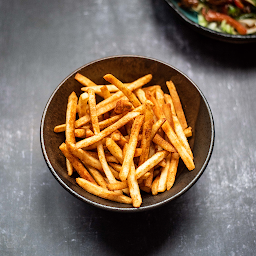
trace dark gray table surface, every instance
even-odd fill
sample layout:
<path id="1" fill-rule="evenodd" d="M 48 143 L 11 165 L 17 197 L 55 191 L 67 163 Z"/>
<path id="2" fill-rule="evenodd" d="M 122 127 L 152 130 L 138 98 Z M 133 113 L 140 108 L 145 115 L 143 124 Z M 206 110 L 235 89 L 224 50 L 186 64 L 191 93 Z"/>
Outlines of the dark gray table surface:
<path id="1" fill-rule="evenodd" d="M 212 40 L 194 32 L 176 15 L 164 0 L 132 0 L 128 1 L 108 0 L 72 0 L 41 1 L 23 0 L 0 0 L 0 170 L 0 255 L 112 255 L 244 255 L 256 255 L 256 191 L 255 187 L 256 173 L 256 138 L 255 134 L 256 118 L 256 54 L 255 45 L 234 45 Z M 214 116 L 216 132 L 215 147 L 208 167 L 197 183 L 183 196 L 155 210 L 133 214 L 122 214 L 101 210 L 76 199 L 60 186 L 48 169 L 41 151 L 39 132 L 42 113 L 48 99 L 55 88 L 66 76 L 79 67 L 96 59 L 118 54 L 133 54 L 156 58 L 174 66 L 189 76 L 199 87 L 207 98 Z"/>

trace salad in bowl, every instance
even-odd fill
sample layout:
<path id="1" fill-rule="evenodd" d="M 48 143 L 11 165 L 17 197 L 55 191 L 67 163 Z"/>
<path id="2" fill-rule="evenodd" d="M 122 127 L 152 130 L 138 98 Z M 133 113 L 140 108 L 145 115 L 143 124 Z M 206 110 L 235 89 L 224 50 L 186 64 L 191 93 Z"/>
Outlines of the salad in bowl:
<path id="1" fill-rule="evenodd" d="M 198 20 L 198 24 L 202 26 L 210 29 L 215 31 L 233 35 L 247 35 L 256 34 L 256 0 L 180 0 L 178 4 L 181 8 L 197 13 Z"/>

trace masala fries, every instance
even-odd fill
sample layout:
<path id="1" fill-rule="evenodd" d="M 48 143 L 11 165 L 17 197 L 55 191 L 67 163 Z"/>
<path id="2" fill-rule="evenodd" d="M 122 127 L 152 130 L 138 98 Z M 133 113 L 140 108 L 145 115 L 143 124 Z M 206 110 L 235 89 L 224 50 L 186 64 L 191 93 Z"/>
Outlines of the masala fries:
<path id="1" fill-rule="evenodd" d="M 88 192 L 105 199 L 127 204 L 131 204 L 135 207 L 140 207 L 143 202 L 142 191 L 155 195 L 171 189 L 174 184 L 178 168 L 179 159 L 181 159 L 190 171 L 194 169 L 193 154 L 187 139 L 192 136 L 192 128 L 188 126 L 176 88 L 172 81 L 166 81 L 170 94 L 164 93 L 159 85 L 141 88 L 152 80 L 152 75 L 148 74 L 130 83 L 124 83 L 111 74 L 106 74 L 103 78 L 111 84 L 98 85 L 78 72 L 74 78 L 85 87 L 81 88 L 82 94 L 78 97 L 75 92 L 71 93 L 68 99 L 65 123 L 53 127 L 56 133 L 65 132 L 65 141 L 59 147 L 66 159 L 67 173 L 71 177 L 75 171 L 79 176 L 76 180 L 77 184 Z M 97 104 L 96 94 L 104 99 Z"/>

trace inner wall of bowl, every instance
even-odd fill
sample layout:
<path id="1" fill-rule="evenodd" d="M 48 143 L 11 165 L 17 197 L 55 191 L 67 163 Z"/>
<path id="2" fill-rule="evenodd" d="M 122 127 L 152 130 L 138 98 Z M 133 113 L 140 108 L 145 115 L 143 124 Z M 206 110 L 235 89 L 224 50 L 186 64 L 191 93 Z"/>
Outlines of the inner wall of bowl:
<path id="1" fill-rule="evenodd" d="M 189 126 L 192 126 L 194 135 L 190 142 L 194 148 L 195 163 L 196 167 L 192 172 L 188 171 L 181 162 L 179 167 L 178 176 L 172 189 L 156 196 L 143 193 L 143 203 L 141 208 L 163 203 L 170 200 L 189 188 L 191 183 L 199 173 L 209 151 L 209 140 L 211 137 L 211 122 L 206 104 L 202 98 L 199 92 L 192 82 L 175 69 L 163 63 L 153 60 L 140 57 L 113 57 L 91 63 L 79 69 L 68 77 L 56 90 L 48 107 L 43 128 L 44 136 L 44 143 L 51 171 L 63 186 L 76 196 L 83 200 L 101 207 L 101 205 L 110 208 L 119 208 L 121 209 L 132 208 L 132 206 L 118 203 L 99 198 L 86 192 L 77 185 L 74 177 L 69 177 L 66 170 L 65 159 L 58 147 L 64 140 L 64 133 L 58 134 L 53 132 L 54 127 L 65 122 L 66 107 L 68 97 L 73 90 L 79 95 L 81 94 L 81 86 L 78 82 L 74 80 L 74 75 L 78 72 L 86 76 L 97 84 L 108 84 L 103 78 L 106 73 L 111 73 L 123 82 L 131 82 L 147 74 L 153 74 L 153 79 L 147 86 L 157 84 L 161 86 L 164 92 L 169 93 L 166 84 L 166 80 L 172 80 L 176 86 L 182 102 Z"/>

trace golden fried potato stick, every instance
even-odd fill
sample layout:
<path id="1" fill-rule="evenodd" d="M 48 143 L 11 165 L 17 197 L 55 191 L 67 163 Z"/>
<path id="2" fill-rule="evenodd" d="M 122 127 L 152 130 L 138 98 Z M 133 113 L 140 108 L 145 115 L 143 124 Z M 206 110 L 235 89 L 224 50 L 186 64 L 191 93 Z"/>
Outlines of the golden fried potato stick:
<path id="1" fill-rule="evenodd" d="M 122 165 L 115 163 L 110 162 L 109 165 L 119 173 L 120 173 L 121 169 L 122 169 Z"/>
<path id="2" fill-rule="evenodd" d="M 66 115 L 66 127 L 65 134 L 67 142 L 76 143 L 75 134 L 75 127 L 76 113 L 77 101 L 78 99 L 75 93 L 76 92 L 72 92 L 68 98 L 68 101 Z"/>
<path id="3" fill-rule="evenodd" d="M 79 73 L 78 72 L 75 76 L 75 80 L 76 80 L 83 85 L 87 87 L 97 87 L 97 84 L 96 84 L 88 78 L 87 77 L 82 75 Z M 102 98 L 103 96 L 101 92 L 98 93 Z"/>
<path id="4" fill-rule="evenodd" d="M 128 183 L 126 179 L 125 181 L 117 182 L 118 183 L 107 184 L 107 188 L 112 191 L 117 190 L 121 190 L 127 188 L 128 188 Z"/>
<path id="5" fill-rule="evenodd" d="M 75 130 L 75 137 L 80 138 L 85 138 L 93 136 L 94 134 L 91 130 L 90 128 L 78 128 L 76 129 Z"/>
<path id="6" fill-rule="evenodd" d="M 138 136 L 144 119 L 144 115 L 140 115 L 135 118 L 132 128 L 128 145 L 126 153 L 124 157 L 123 165 L 122 166 L 122 170 L 119 175 L 121 180 L 123 181 L 126 180 L 130 170 L 133 161 L 134 155 L 138 140 Z"/>
<path id="7" fill-rule="evenodd" d="M 171 125 L 172 129 L 174 129 L 173 118 L 172 118 L 173 116 L 171 108 L 171 104 L 169 103 L 165 104 L 164 104 L 162 108 L 164 114 L 166 118 L 170 125 Z"/>
<path id="8" fill-rule="evenodd" d="M 84 76 L 79 73 L 78 72 L 75 76 L 75 80 L 76 80 L 83 85 L 89 87 L 93 86 L 97 86 L 97 84 L 96 84 L 88 78 Z"/>
<path id="9" fill-rule="evenodd" d="M 96 101 L 95 94 L 93 89 L 89 89 L 88 91 L 89 101 L 89 107 L 91 119 L 91 121 L 95 135 L 98 135 L 100 132 L 96 107 Z M 98 156 L 104 172 L 110 184 L 111 183 L 115 183 L 117 181 L 116 180 L 108 165 L 105 155 L 105 154 L 102 142 L 99 142 L 97 146 Z"/>
<path id="10" fill-rule="evenodd" d="M 138 107 L 142 104 L 140 102 L 133 92 L 125 85 L 119 80 L 111 74 L 106 74 L 103 78 L 107 81 L 115 85 L 119 90 L 123 92 L 123 93 L 130 101 L 134 107 Z"/>
<path id="11" fill-rule="evenodd" d="M 121 140 L 121 136 L 120 133 L 119 133 L 116 131 L 114 131 L 111 135 L 110 133 L 110 139 L 111 137 L 114 141 L 118 141 Z"/>
<path id="12" fill-rule="evenodd" d="M 128 204 L 132 204 L 132 199 L 115 191 L 110 191 L 97 185 L 91 183 L 84 179 L 80 178 L 76 178 L 76 181 L 78 184 L 80 186 L 88 192 L 95 195 L 105 199 L 122 203 Z"/>
<path id="13" fill-rule="evenodd" d="M 140 190 L 137 179 L 136 180 L 135 168 L 133 168 L 134 164 L 132 159 L 132 165 L 128 174 L 127 181 L 131 198 L 132 198 L 133 206 L 137 208 L 142 204 L 142 199 L 141 195 Z"/>
<path id="14" fill-rule="evenodd" d="M 97 86 L 83 87 L 80 89 L 83 91 L 88 92 L 89 87 L 90 88 L 94 90 L 96 94 L 98 94 L 102 93 L 101 89 L 104 87 L 108 90 L 109 94 L 111 92 L 117 92 L 118 90 L 118 88 L 116 86 L 112 85 L 95 85 Z"/>
<path id="15" fill-rule="evenodd" d="M 158 102 L 159 106 L 162 108 L 165 103 L 164 94 L 164 93 L 161 88 L 157 87 L 155 91 L 155 97 Z"/>
<path id="16" fill-rule="evenodd" d="M 170 152 L 164 151 L 160 151 L 156 153 L 150 158 L 136 169 L 136 178 L 138 179 L 140 178 L 146 173 L 153 168 L 163 160 L 169 153 Z"/>
<path id="17" fill-rule="evenodd" d="M 167 178 L 168 172 L 170 165 L 171 154 L 169 154 L 166 158 L 166 165 L 161 171 L 160 177 L 159 180 L 158 188 L 158 192 L 164 192 L 166 190 L 167 182 Z"/>
<path id="18" fill-rule="evenodd" d="M 152 195 L 157 195 L 158 193 L 158 188 L 160 176 L 158 176 L 160 175 L 156 176 L 152 184 L 151 191 L 152 191 Z"/>
<path id="19" fill-rule="evenodd" d="M 173 116 L 173 120 L 174 126 L 175 131 L 179 139 L 185 148 L 192 158 L 193 160 L 193 154 L 187 139 L 185 135 L 182 127 L 177 117 L 178 116 Z"/>
<path id="20" fill-rule="evenodd" d="M 156 88 L 160 88 L 161 90 L 161 86 L 159 85 L 154 85 L 152 86 L 146 87 L 141 90 L 144 90 L 145 94 L 146 92 L 150 92 L 153 93 L 154 96 L 156 89 Z"/>
<path id="21" fill-rule="evenodd" d="M 151 81 L 152 77 L 151 73 L 136 80 L 128 85 L 127 84 L 127 88 L 131 91 L 135 90 L 142 87 L 144 85 Z M 111 102 L 119 99 L 123 97 L 124 95 L 122 91 L 119 91 L 115 93 L 108 98 L 104 100 L 97 104 L 97 109 L 107 105 L 111 103 Z"/>
<path id="22" fill-rule="evenodd" d="M 116 115 L 104 120 L 99 122 L 99 124 L 100 130 L 101 130 L 109 126 L 114 123 L 126 114 L 127 113 L 123 113 L 123 114 Z M 54 131 L 54 132 L 58 133 L 60 132 L 64 132 L 66 129 L 66 124 L 62 124 L 62 125 L 55 126 Z M 87 124 L 90 120 L 90 118 L 89 113 L 86 118 L 82 119 L 85 120 L 85 119 L 87 120 L 86 122 Z M 86 125 L 82 126 L 80 124 L 76 126 L 78 126 L 83 129 L 84 129 Z M 89 129 L 90 125 L 89 127 L 86 127 L 86 129 Z M 80 136 L 76 136 L 76 137 L 80 137 Z M 89 134 L 88 136 L 85 137 L 89 137 Z M 91 137 L 93 135 L 92 133 Z M 79 129 L 78 127 L 77 129 Z M 82 137 L 82 134 L 81 136 Z"/>
<path id="23" fill-rule="evenodd" d="M 100 107 L 96 107 L 97 113 L 98 117 L 99 116 L 106 113 L 111 110 L 115 108 L 116 104 L 119 99 L 115 99 L 117 100 L 114 100 L 108 104 L 101 107 Z M 75 121 L 75 127 L 78 128 L 88 123 L 89 121 L 90 123 L 90 117 L 89 113 Z M 100 104 L 101 103 L 97 104 L 97 106 Z M 124 97 L 123 98 L 124 100 Z"/>
<path id="24" fill-rule="evenodd" d="M 159 134 L 156 134 L 153 139 L 153 142 L 158 145 L 165 150 L 169 152 L 177 152 L 175 148 L 167 141 L 162 138 Z"/>
<path id="25" fill-rule="evenodd" d="M 145 103 L 146 107 L 145 108 L 145 116 L 143 125 L 142 130 L 142 135 L 141 146 L 142 152 L 139 161 L 138 165 L 140 165 L 146 161 L 148 159 L 150 147 L 151 139 L 152 128 L 154 123 L 153 117 L 153 113 L 151 107 L 152 106 L 147 103 Z"/>
<path id="26" fill-rule="evenodd" d="M 91 175 L 92 175 L 94 179 L 97 183 L 98 185 L 104 188 L 107 188 L 107 183 L 101 173 L 96 169 L 88 165 L 86 165 L 86 167 L 89 171 Z"/>
<path id="27" fill-rule="evenodd" d="M 60 124 L 62 125 L 58 125 L 54 127 L 54 132 L 57 133 L 64 132 L 66 129 L 66 124 Z"/>
<path id="28" fill-rule="evenodd" d="M 179 153 L 181 158 L 186 166 L 190 171 L 194 169 L 195 167 L 193 160 L 180 141 L 170 125 L 168 121 L 166 121 L 162 126 L 162 128 L 170 141 L 175 148 L 178 152 Z M 164 118 L 165 117 L 163 113 L 156 100 L 152 94 L 148 93 L 146 95 L 154 104 L 153 110 L 158 119 Z"/>
<path id="29" fill-rule="evenodd" d="M 192 127 L 186 127 L 188 128 L 184 129 L 184 133 L 187 138 L 192 136 Z"/>
<path id="30" fill-rule="evenodd" d="M 111 125 L 117 121 L 125 115 L 125 113 L 123 114 L 121 114 L 113 116 L 100 122 L 99 121 L 99 126 L 100 130 L 101 130 Z"/>
<path id="31" fill-rule="evenodd" d="M 131 161 L 130 169 L 128 173 L 127 180 L 130 195 L 133 201 L 133 206 L 136 207 L 140 207 L 141 203 L 142 203 L 142 199 L 139 186 L 138 184 L 139 180 L 137 180 L 135 170 L 134 162 L 132 157 L 130 161 Z M 124 148 L 124 162 L 123 160 L 122 171 L 121 169 L 120 174 L 122 173 L 124 165 L 125 165 L 126 157 L 127 155 L 131 153 L 132 155 L 131 149 L 132 141 L 134 136 L 136 136 L 136 132 L 134 131 L 138 130 L 139 131 L 142 124 L 141 125 L 140 121 L 139 119 L 143 120 L 141 122 L 143 122 L 144 116 L 140 116 L 135 119 L 133 127 L 132 126 L 131 140 L 129 140 L 129 144 L 127 144 Z M 135 126 L 139 124 L 139 128 Z"/>
<path id="32" fill-rule="evenodd" d="M 81 149 L 77 149 L 75 146 L 75 144 L 70 143 L 66 141 L 66 146 L 70 153 L 82 161 L 83 164 L 92 166 L 93 167 L 101 171 L 103 170 L 101 164 L 99 160 L 86 151 Z"/>
<path id="33" fill-rule="evenodd" d="M 66 158 L 66 165 L 69 177 L 70 176 L 72 176 L 73 172 L 73 167 L 70 161 Z"/>
<path id="34" fill-rule="evenodd" d="M 151 139 L 152 141 L 158 131 L 166 120 L 166 118 L 162 118 L 158 120 L 153 124 L 152 129 L 151 135 Z"/>
<path id="35" fill-rule="evenodd" d="M 148 171 L 149 175 L 145 180 L 144 182 L 144 186 L 150 188 L 151 191 L 152 181 L 153 183 L 154 168 L 152 168 L 152 169 Z M 156 152 L 155 153 L 155 149 L 152 142 L 150 145 L 149 158 L 151 158 Z M 145 176 L 144 174 L 143 178 Z"/>
<path id="36" fill-rule="evenodd" d="M 171 106 L 171 111 L 172 115 L 176 115 L 175 107 L 174 106 L 171 96 L 168 94 L 164 94 L 164 96 L 166 104 L 170 104 Z"/>
<path id="37" fill-rule="evenodd" d="M 88 106 L 87 104 L 88 100 L 88 95 L 85 91 L 85 93 L 83 93 L 79 96 L 78 103 L 78 112 L 77 110 L 79 118 L 87 114 Z"/>
<path id="38" fill-rule="evenodd" d="M 105 154 L 107 162 L 119 163 L 119 162 L 113 155 L 109 154 Z M 87 153 L 88 153 L 95 158 L 98 159 L 98 153 L 93 151 L 87 151 Z"/>
<path id="39" fill-rule="evenodd" d="M 167 190 L 170 190 L 173 185 L 174 184 L 177 171 L 179 160 L 179 154 L 177 153 L 173 153 L 172 155 L 170 164 L 167 177 Z"/>
<path id="40" fill-rule="evenodd" d="M 79 148 L 84 148 L 89 146 L 97 142 L 98 142 L 104 138 L 109 135 L 113 132 L 117 130 L 124 125 L 134 118 L 140 115 L 140 113 L 138 112 L 129 112 L 115 123 L 104 129 L 104 130 L 97 134 L 93 136 L 80 141 L 76 143 L 76 147 Z"/>
<path id="41" fill-rule="evenodd" d="M 116 114 L 120 114 L 131 111 L 133 109 L 133 105 L 127 100 L 119 100 L 116 104 L 116 108 L 115 106 L 114 111 Z"/>
<path id="42" fill-rule="evenodd" d="M 76 143 L 75 134 L 75 122 L 76 118 L 77 102 L 78 99 L 75 92 L 73 92 L 69 95 L 68 100 L 68 101 L 66 113 L 66 127 L 65 132 L 66 140 L 72 143 Z M 68 171 L 68 175 L 71 176 L 73 173 L 73 169 L 71 164 L 69 160 L 66 160 L 66 166 Z"/>
<path id="43" fill-rule="evenodd" d="M 184 131 L 184 129 L 188 127 L 185 115 L 183 110 L 182 105 L 180 101 L 180 99 L 175 86 L 173 82 L 171 81 L 167 81 L 166 84 L 169 90 L 170 94 L 171 95 L 174 106 L 176 113 L 177 116 Z"/>
<path id="44" fill-rule="evenodd" d="M 95 184 L 97 183 L 95 181 L 90 174 L 83 165 L 78 158 L 71 154 L 68 149 L 65 143 L 62 143 L 59 147 L 59 148 L 62 152 L 65 157 L 69 160 L 73 167 L 81 177 Z"/>
<path id="45" fill-rule="evenodd" d="M 102 94 L 104 99 L 106 99 L 110 97 L 111 95 L 109 88 L 105 85 L 101 87 L 100 90 Z"/>
<path id="46" fill-rule="evenodd" d="M 106 146 L 109 151 L 119 162 L 120 163 L 122 164 L 123 162 L 123 154 L 122 150 L 115 142 L 112 138 L 106 138 Z"/>
<path id="47" fill-rule="evenodd" d="M 145 92 L 140 88 L 136 89 L 134 92 L 135 94 L 138 98 L 142 104 L 146 102 L 147 100 L 146 95 L 145 97 Z"/>

